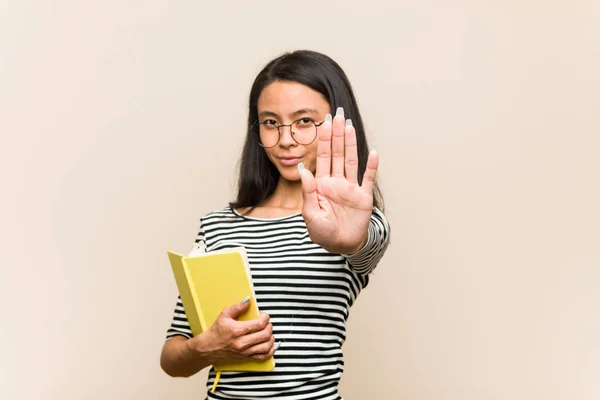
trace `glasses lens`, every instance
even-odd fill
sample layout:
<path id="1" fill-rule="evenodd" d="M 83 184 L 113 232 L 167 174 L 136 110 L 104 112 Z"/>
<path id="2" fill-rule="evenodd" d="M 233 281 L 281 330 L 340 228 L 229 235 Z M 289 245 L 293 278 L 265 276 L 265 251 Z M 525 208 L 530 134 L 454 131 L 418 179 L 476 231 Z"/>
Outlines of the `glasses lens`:
<path id="1" fill-rule="evenodd" d="M 276 145 L 279 139 L 279 134 L 277 126 L 273 124 L 261 123 L 259 126 L 259 135 L 262 146 L 267 147 L 271 147 Z"/>
<path id="2" fill-rule="evenodd" d="M 313 142 L 316 137 L 317 133 L 317 128 L 314 122 L 306 117 L 295 122 L 292 126 L 293 137 L 298 143 L 303 145 L 307 145 Z"/>

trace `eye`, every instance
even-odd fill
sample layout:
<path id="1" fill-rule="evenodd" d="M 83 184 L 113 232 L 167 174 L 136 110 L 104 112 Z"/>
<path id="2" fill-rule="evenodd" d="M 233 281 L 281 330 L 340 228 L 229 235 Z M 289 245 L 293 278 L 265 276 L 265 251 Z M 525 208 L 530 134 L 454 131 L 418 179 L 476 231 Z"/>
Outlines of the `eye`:
<path id="1" fill-rule="evenodd" d="M 269 119 L 264 121 L 263 120 L 262 124 L 269 125 L 277 126 L 277 122 L 275 120 Z"/>
<path id="2" fill-rule="evenodd" d="M 306 126 L 311 124 L 314 122 L 313 119 L 306 117 L 299 119 L 297 122 L 299 126 Z"/>

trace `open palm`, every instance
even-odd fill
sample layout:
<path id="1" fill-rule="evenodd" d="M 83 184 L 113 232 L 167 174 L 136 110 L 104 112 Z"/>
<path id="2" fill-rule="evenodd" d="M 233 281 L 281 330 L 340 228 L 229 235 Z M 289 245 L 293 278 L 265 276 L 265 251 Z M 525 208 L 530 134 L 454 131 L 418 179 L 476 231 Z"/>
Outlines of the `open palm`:
<path id="1" fill-rule="evenodd" d="M 361 186 L 358 182 L 358 156 L 356 134 L 351 124 L 344 121 L 343 109 L 339 109 L 333 121 L 326 120 L 320 128 L 318 140 L 316 172 L 314 176 L 310 171 L 301 168 L 300 175 L 302 181 L 303 205 L 302 212 L 311 240 L 332 253 L 349 254 L 361 249 L 367 239 L 369 222 L 372 214 L 373 200 L 373 186 L 378 166 L 378 155 L 375 150 L 370 152 Z"/>

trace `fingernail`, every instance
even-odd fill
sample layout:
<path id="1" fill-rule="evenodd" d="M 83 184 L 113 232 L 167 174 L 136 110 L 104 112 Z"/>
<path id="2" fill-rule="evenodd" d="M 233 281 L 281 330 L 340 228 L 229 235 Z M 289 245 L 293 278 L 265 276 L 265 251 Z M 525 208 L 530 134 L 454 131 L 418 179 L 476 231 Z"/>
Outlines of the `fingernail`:
<path id="1" fill-rule="evenodd" d="M 277 342 L 276 344 L 275 342 L 274 350 L 276 351 L 280 348 L 281 342 Z"/>
<path id="2" fill-rule="evenodd" d="M 332 121 L 332 115 L 328 113 L 327 115 L 326 113 L 325 120 L 325 121 L 331 123 Z"/>
<path id="3" fill-rule="evenodd" d="M 336 112 L 336 116 L 339 116 L 344 117 L 344 111 L 342 107 L 338 107 Z"/>
<path id="4" fill-rule="evenodd" d="M 301 161 L 298 165 L 298 170 L 299 172 L 305 169 L 305 167 L 303 163 Z"/>
<path id="5" fill-rule="evenodd" d="M 373 143 L 372 147 L 372 151 L 373 150 L 377 151 L 377 147 L 378 147 L 377 143 Z"/>
<path id="6" fill-rule="evenodd" d="M 250 296 L 246 296 L 242 301 L 241 304 L 244 305 L 250 300 Z"/>
<path id="7" fill-rule="evenodd" d="M 352 123 L 351 119 L 347 119 L 346 122 L 346 126 L 351 126 L 349 127 L 353 126 Z"/>

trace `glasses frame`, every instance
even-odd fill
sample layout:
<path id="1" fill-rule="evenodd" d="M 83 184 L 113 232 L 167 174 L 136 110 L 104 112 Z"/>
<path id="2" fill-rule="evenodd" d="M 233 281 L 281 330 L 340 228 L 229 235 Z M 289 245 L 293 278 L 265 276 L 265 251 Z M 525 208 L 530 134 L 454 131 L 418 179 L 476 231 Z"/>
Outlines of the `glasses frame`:
<path id="1" fill-rule="evenodd" d="M 280 123 L 272 124 L 268 124 L 264 122 L 260 122 L 256 121 L 255 124 L 258 128 L 258 133 L 257 131 L 259 141 L 258 142 L 261 147 L 266 148 L 272 148 L 276 146 L 280 142 L 281 138 L 281 128 L 286 126 L 290 128 L 291 137 L 297 144 L 306 146 L 312 144 L 318 136 L 318 128 L 326 121 L 324 120 L 318 123 L 314 121 L 312 121 L 315 126 L 315 135 L 313 139 L 308 143 L 304 144 L 299 142 L 295 139 L 295 134 L 292 129 L 292 125 L 308 117 L 303 117 L 294 121 L 290 124 L 278 124 Z M 264 125 L 275 126 L 278 131 L 278 140 L 274 145 L 270 146 L 266 146 L 261 143 L 260 136 L 260 125 Z"/>

